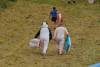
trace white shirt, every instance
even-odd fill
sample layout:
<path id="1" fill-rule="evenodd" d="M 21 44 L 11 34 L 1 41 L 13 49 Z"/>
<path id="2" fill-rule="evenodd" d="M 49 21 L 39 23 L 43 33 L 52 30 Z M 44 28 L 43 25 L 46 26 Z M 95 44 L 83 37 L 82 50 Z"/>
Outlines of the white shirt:
<path id="1" fill-rule="evenodd" d="M 44 22 L 42 26 L 41 27 L 40 34 L 40 38 L 44 38 L 49 39 L 49 32 L 48 25 Z"/>
<path id="2" fill-rule="evenodd" d="M 49 32 L 48 28 L 41 28 L 40 33 L 40 38 L 49 38 Z"/>
<path id="3" fill-rule="evenodd" d="M 67 34 L 68 34 L 68 32 L 66 28 L 64 27 L 57 27 L 54 34 L 54 38 L 60 39 L 64 39 L 64 35 Z"/>

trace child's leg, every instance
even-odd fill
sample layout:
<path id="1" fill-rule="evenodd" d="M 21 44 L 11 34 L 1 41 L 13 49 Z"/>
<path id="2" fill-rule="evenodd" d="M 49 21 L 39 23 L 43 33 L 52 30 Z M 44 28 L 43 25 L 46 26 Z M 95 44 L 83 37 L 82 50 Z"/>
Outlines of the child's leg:
<path id="1" fill-rule="evenodd" d="M 40 52 L 42 55 L 43 47 L 44 42 L 43 44 L 44 40 L 41 39 L 40 42 L 39 46 L 40 48 Z"/>
<path id="2" fill-rule="evenodd" d="M 56 39 L 56 41 L 57 53 L 60 54 L 60 40 L 58 39 Z"/>
<path id="3" fill-rule="evenodd" d="M 59 49 L 59 54 L 62 54 L 63 53 L 64 43 L 64 39 L 61 39 L 59 45 L 60 49 L 59 47 L 60 51 Z"/>
<path id="4" fill-rule="evenodd" d="M 49 39 L 45 40 L 44 41 L 43 52 L 43 54 L 46 54 L 48 48 L 49 40 Z"/>

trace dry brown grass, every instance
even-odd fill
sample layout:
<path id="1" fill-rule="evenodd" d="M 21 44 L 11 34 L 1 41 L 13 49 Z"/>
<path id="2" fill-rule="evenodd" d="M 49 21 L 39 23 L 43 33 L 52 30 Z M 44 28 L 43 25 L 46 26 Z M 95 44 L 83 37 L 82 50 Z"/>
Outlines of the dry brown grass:
<path id="1" fill-rule="evenodd" d="M 63 13 L 64 19 L 64 23 L 68 29 L 72 38 L 72 45 L 71 52 L 67 55 L 63 55 L 61 56 L 57 55 L 56 48 L 55 50 L 55 45 L 53 41 L 50 42 L 47 56 L 45 58 L 40 55 L 39 50 L 40 49 L 32 49 L 28 47 L 28 43 L 31 38 L 35 35 L 39 28 L 41 22 L 44 18 L 47 19 L 47 20 L 50 25 L 51 28 L 52 26 L 51 22 L 48 16 L 51 8 L 54 3 L 47 4 L 43 4 L 33 3 L 29 1 L 18 1 L 16 5 L 15 3 L 15 6 L 9 8 L 2 12 L 0 12 L 0 67 L 85 67 L 91 64 L 98 62 L 100 62 L 100 8 L 100 4 L 88 5 L 90 4 L 83 4 L 69 5 L 61 4 L 60 1 L 58 5 L 56 2 L 58 1 L 53 1 L 56 3 L 57 9 Z"/>

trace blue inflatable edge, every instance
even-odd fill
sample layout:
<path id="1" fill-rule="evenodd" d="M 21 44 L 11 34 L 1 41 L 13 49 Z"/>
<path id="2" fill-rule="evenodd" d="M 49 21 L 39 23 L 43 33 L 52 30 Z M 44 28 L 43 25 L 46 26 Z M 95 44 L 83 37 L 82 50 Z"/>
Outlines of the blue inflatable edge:
<path id="1" fill-rule="evenodd" d="M 100 63 L 95 63 L 97 64 L 93 64 L 87 67 L 100 67 Z"/>

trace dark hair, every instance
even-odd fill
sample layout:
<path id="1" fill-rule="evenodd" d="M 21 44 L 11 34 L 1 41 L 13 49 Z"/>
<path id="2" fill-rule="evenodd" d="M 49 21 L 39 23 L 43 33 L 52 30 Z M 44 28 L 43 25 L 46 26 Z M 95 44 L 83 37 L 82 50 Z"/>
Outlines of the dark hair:
<path id="1" fill-rule="evenodd" d="M 56 10 L 56 7 L 53 7 L 54 10 Z"/>

